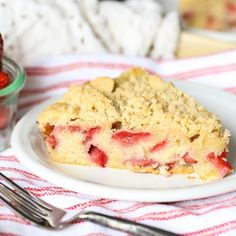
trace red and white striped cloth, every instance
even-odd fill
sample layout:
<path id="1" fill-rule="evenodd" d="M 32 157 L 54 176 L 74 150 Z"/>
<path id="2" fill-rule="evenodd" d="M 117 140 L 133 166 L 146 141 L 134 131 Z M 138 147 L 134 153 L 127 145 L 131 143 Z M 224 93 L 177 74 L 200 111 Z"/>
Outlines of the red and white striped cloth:
<path id="1" fill-rule="evenodd" d="M 190 236 L 229 235 L 236 235 L 236 191 L 222 195 L 199 200 L 178 202 L 165 204 L 155 203 L 140 203 L 103 199 L 84 195 L 58 187 L 38 177 L 23 166 L 17 159 L 17 154 L 14 154 L 10 148 L 0 154 L 0 171 L 8 176 L 14 181 L 37 196 L 60 207 L 72 212 L 77 212 L 84 209 L 97 211 L 107 214 L 126 218 L 172 231 L 181 234 Z M 141 66 L 152 72 L 157 73 L 165 78 L 172 78 L 200 83 L 221 88 L 230 92 L 236 93 L 236 50 L 231 50 L 223 53 L 201 57 L 167 61 L 157 61 L 150 59 L 126 57 L 115 55 L 77 55 L 65 56 L 48 60 L 27 68 L 26 69 L 28 76 L 27 83 L 21 94 L 19 105 L 19 114 L 23 114 L 33 106 L 55 95 L 60 94 L 65 92 L 71 83 L 80 83 L 93 78 L 99 75 L 109 75 L 114 76 L 127 69 L 133 66 Z M 76 222 L 68 228 L 62 231 L 58 232 L 47 231 L 34 226 L 23 220 L 10 211 L 10 210 L 2 204 L 0 206 L 0 235 L 4 236 L 29 235 L 71 235 L 103 236 L 114 235 L 127 235 L 86 222 Z"/>

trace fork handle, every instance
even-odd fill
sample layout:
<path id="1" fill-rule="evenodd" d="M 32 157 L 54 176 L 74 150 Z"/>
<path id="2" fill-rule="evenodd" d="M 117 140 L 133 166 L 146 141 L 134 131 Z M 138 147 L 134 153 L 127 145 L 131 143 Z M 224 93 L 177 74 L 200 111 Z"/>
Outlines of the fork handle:
<path id="1" fill-rule="evenodd" d="M 137 236 L 174 236 L 179 234 L 172 233 L 158 228 L 157 228 L 138 223 L 134 222 L 128 220 L 115 217 L 106 215 L 99 213 L 91 211 L 83 211 L 78 217 L 79 219 L 88 221 L 110 228 L 125 232 L 130 233 Z"/>

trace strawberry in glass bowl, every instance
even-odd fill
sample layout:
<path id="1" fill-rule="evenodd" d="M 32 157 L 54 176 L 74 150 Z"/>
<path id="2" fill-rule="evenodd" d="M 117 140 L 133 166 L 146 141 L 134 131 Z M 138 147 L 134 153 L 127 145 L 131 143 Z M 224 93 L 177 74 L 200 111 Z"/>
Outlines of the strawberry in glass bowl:
<path id="1" fill-rule="evenodd" d="M 10 143 L 10 136 L 16 120 L 16 113 L 17 109 L 18 97 L 20 91 L 23 87 L 25 82 L 25 74 L 23 69 L 13 61 L 9 58 L 3 55 L 3 40 L 0 33 L 0 151 L 8 147 Z"/>

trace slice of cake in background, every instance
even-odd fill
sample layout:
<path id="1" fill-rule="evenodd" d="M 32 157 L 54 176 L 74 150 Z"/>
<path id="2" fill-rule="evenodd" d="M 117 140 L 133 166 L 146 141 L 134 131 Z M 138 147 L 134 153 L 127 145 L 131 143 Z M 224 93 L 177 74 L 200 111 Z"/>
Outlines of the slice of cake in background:
<path id="1" fill-rule="evenodd" d="M 227 146 L 229 142 L 229 131 L 225 130 L 217 117 L 209 112 L 192 98 L 179 90 L 174 85 L 159 78 L 139 68 L 133 68 L 114 79 L 107 77 L 101 77 L 80 86 L 72 86 L 66 94 L 54 104 L 45 109 L 40 115 L 37 122 L 44 139 L 49 156 L 53 161 L 70 164 L 128 169 L 133 171 L 159 174 L 167 176 L 175 174 L 185 174 L 199 177 L 205 180 L 221 179 L 232 171 L 232 167 L 226 159 L 228 151 Z"/>
<path id="2" fill-rule="evenodd" d="M 180 8 L 181 14 L 184 20 L 189 26 L 211 30 L 224 31 L 231 31 L 236 30 L 236 0 L 180 0 Z"/>

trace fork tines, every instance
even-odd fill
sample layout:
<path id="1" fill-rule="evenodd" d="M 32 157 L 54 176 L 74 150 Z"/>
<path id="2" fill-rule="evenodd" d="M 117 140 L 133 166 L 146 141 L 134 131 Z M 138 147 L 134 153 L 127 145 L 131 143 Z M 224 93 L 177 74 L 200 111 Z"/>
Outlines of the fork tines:
<path id="1" fill-rule="evenodd" d="M 34 223 L 36 223 L 42 225 L 48 224 L 46 219 L 51 210 L 51 208 L 47 207 L 47 204 L 41 200 L 36 198 L 30 194 L 25 190 L 19 186 L 17 185 L 7 177 L 4 174 L 0 173 L 0 177 L 10 186 L 8 186 L 0 181 L 0 199 L 4 202 L 17 213 L 21 215 L 29 220 Z"/>

